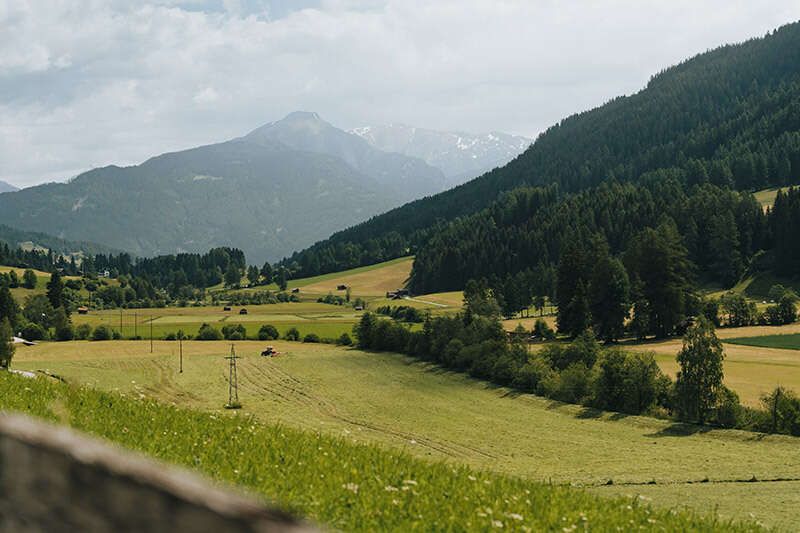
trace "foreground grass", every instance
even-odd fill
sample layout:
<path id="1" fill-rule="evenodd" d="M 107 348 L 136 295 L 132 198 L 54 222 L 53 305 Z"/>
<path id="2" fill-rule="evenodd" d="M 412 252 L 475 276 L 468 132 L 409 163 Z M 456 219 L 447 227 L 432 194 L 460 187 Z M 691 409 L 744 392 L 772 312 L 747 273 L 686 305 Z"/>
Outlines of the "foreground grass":
<path id="1" fill-rule="evenodd" d="M 169 462 L 200 470 L 220 481 L 242 485 L 288 509 L 338 529 L 353 531 L 399 530 L 476 531 L 504 527 L 514 530 L 637 529 L 710 531 L 720 529 L 746 531 L 758 529 L 756 525 L 722 523 L 690 513 L 654 510 L 636 500 L 600 498 L 568 487 L 542 484 L 442 463 L 430 463 L 373 446 L 351 444 L 342 439 L 289 429 L 278 425 L 262 425 L 250 417 L 207 414 L 85 388 L 72 387 L 39 379 L 32 380 L 0 372 L 0 409 L 19 411 L 68 425 Z"/>
<path id="2" fill-rule="evenodd" d="M 750 337 L 729 338 L 725 342 L 733 344 L 771 348 L 782 349 L 800 350 L 800 334 L 773 335 Z"/>

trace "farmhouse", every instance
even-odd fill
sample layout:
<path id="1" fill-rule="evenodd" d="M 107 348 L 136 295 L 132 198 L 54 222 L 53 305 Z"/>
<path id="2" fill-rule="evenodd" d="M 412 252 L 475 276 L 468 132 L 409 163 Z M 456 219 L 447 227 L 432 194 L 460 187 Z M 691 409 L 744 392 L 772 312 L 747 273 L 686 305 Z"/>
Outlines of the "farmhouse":
<path id="1" fill-rule="evenodd" d="M 85 306 L 80 306 L 82 307 L 78 307 L 77 310 L 78 314 L 83 315 L 84 315 L 88 314 L 89 310 L 89 308 Z"/>

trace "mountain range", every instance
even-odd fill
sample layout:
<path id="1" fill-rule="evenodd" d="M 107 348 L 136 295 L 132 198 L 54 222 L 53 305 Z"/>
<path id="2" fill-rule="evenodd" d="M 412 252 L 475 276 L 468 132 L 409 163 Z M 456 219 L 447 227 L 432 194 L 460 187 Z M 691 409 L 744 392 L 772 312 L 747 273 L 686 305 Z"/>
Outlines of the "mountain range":
<path id="1" fill-rule="evenodd" d="M 421 159 L 444 172 L 449 187 L 459 185 L 497 167 L 503 166 L 521 153 L 531 144 L 532 140 L 526 137 L 494 132 L 477 135 L 463 132 L 438 131 L 399 124 L 357 127 L 350 131 L 363 138 L 375 147 L 385 151 L 394 152 Z"/>
<path id="2" fill-rule="evenodd" d="M 18 188 L 4 181 L 0 180 L 0 193 L 11 192 L 13 192 L 19 190 Z"/>
<path id="3" fill-rule="evenodd" d="M 345 228 L 406 202 L 443 191 L 448 183 L 443 171 L 416 157 L 380 150 L 360 136 L 336 128 L 312 112 L 295 112 L 276 122 L 268 123 L 244 136 L 229 141 L 161 155 L 131 167 L 109 166 L 90 170 L 65 183 L 50 183 L 0 195 L 0 224 L 53 235 L 60 239 L 94 242 L 143 257 L 184 251 L 201 252 L 220 245 L 240 247 L 251 261 L 276 260 Z"/>

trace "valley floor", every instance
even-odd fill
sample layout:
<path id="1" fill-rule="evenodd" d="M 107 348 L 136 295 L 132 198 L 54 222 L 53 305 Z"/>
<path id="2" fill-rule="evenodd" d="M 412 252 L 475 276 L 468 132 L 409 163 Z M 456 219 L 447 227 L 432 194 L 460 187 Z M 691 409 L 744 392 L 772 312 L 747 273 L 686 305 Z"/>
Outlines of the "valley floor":
<path id="1" fill-rule="evenodd" d="M 729 518 L 754 519 L 768 525 L 788 529 L 800 528 L 796 509 L 800 507 L 800 447 L 796 438 L 723 430 L 696 430 L 649 418 L 597 412 L 491 386 L 399 355 L 377 354 L 329 346 L 275 341 L 274 346 L 284 354 L 275 358 L 259 357 L 264 342 L 238 342 L 240 395 L 245 411 L 260 419 L 342 436 L 357 442 L 376 442 L 405 450 L 417 456 L 449 460 L 529 478 L 585 486 L 599 494 L 641 495 L 659 506 L 684 506 Z M 152 355 L 147 341 L 46 343 L 18 350 L 14 368 L 46 371 L 70 381 L 206 410 L 220 411 L 227 398 L 226 360 L 230 345 L 224 342 L 184 342 L 184 374 L 177 373 L 178 345 L 173 342 L 156 341 Z"/>

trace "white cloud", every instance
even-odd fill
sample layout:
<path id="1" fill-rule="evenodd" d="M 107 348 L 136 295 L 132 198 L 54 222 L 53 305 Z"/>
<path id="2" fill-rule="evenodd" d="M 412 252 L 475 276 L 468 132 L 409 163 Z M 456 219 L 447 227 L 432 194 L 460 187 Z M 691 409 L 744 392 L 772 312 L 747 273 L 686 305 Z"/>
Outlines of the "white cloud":
<path id="1" fill-rule="evenodd" d="M 219 95 L 213 87 L 207 87 L 194 94 L 193 101 L 198 104 L 207 104 L 216 102 L 219 98 Z"/>
<path id="2" fill-rule="evenodd" d="M 692 1 L 686 0 L 577 2 L 472 0 L 452 1 L 392 0 L 384 1 L 327 0 L 302 4 L 262 0 L 212 1 L 104 2 L 100 0 L 0 2 L 0 179 L 23 185 L 67 177 L 97 165 L 135 163 L 162 152 L 232 138 L 296 109 L 313 110 L 343 128 L 373 123 L 398 122 L 434 128 L 473 131 L 497 130 L 533 135 L 563 117 L 642 87 L 653 73 L 680 60 L 720 44 L 758 36 L 779 25 L 800 18 L 800 6 L 795 2 Z"/>

